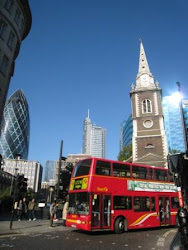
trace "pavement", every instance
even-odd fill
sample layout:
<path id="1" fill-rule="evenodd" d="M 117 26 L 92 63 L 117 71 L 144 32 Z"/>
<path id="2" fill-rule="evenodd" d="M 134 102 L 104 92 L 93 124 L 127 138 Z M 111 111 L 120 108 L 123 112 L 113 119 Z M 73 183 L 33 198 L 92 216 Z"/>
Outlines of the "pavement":
<path id="1" fill-rule="evenodd" d="M 1 218 L 0 216 L 0 237 L 3 236 L 9 235 L 20 234 L 26 235 L 28 234 L 40 232 L 40 233 L 52 231 L 61 231 L 70 230 L 70 229 L 63 226 L 63 220 L 59 219 L 59 220 L 53 222 L 53 227 L 50 227 L 50 220 L 46 219 L 38 219 L 34 221 L 25 220 L 17 221 L 19 220 L 14 220 L 12 224 L 12 229 L 10 229 L 10 218 Z"/>

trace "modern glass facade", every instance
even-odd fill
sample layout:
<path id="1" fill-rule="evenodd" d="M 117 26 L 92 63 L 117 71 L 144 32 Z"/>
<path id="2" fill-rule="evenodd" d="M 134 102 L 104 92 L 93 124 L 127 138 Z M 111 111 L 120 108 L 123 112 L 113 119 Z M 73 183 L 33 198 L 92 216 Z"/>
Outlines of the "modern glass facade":
<path id="1" fill-rule="evenodd" d="M 175 150 L 181 152 L 185 152 L 184 135 L 183 126 L 182 122 L 183 122 L 181 111 L 180 99 L 176 98 L 173 96 L 167 96 L 162 98 L 162 104 L 164 119 L 165 130 L 167 139 L 168 148 L 169 152 L 173 152 Z"/>
<path id="2" fill-rule="evenodd" d="M 133 127 L 132 114 L 131 114 L 126 121 L 123 121 L 121 125 L 120 144 L 120 150 L 122 150 L 122 147 L 125 146 L 129 146 L 132 142 Z"/>
<path id="3" fill-rule="evenodd" d="M 55 173 L 56 163 L 57 162 L 53 161 L 48 160 L 47 162 L 46 160 L 45 167 L 45 174 L 43 179 L 47 182 L 53 179 L 55 179 Z"/>
<path id="4" fill-rule="evenodd" d="M 0 152 L 3 156 L 3 158 L 8 159 L 15 159 L 16 155 L 20 155 L 21 158 L 27 160 L 28 158 L 29 145 L 30 129 L 30 125 L 29 110 L 27 101 L 24 94 L 21 90 L 17 90 L 19 91 L 14 92 L 12 96 L 8 100 L 5 105 L 3 115 L 0 140 Z"/>

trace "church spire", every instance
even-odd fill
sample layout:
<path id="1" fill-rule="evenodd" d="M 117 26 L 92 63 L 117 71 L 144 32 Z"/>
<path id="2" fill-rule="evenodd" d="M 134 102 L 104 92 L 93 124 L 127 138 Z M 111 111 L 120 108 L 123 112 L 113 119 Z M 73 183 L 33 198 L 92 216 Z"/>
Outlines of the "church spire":
<path id="1" fill-rule="evenodd" d="M 139 65 L 138 74 L 146 73 L 150 73 L 150 71 L 146 56 L 142 41 L 140 38 L 140 50 Z"/>
<path id="2" fill-rule="evenodd" d="M 135 90 L 146 89 L 151 89 L 156 88 L 156 86 L 154 82 L 154 78 L 151 72 L 150 71 L 148 63 L 145 52 L 143 44 L 141 40 L 140 41 L 140 48 L 139 65 L 138 72 L 136 80 L 136 86 Z"/>

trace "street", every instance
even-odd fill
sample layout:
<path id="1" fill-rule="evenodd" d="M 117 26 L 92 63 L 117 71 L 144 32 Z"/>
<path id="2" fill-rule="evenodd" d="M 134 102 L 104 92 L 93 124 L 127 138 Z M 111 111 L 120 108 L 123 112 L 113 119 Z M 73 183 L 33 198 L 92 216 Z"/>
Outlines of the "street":
<path id="1" fill-rule="evenodd" d="M 163 250 L 169 249 L 172 240 L 177 230 L 176 228 L 167 228 L 155 229 L 132 231 L 126 232 L 122 234 L 115 234 L 112 232 L 98 232 L 90 233 L 77 230 L 74 230 L 70 228 L 65 228 L 57 231 L 55 227 L 45 232 L 35 232 L 23 234 L 15 235 L 5 235 L 0 237 L 0 248 L 3 249 L 29 249 L 84 249 L 129 249 L 134 250 L 138 249 L 149 250 Z"/>

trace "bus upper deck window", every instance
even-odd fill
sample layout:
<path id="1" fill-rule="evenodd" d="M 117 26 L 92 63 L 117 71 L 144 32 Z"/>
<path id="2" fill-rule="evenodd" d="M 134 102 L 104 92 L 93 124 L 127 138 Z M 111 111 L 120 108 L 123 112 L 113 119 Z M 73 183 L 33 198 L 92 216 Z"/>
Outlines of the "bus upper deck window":
<path id="1" fill-rule="evenodd" d="M 101 161 L 97 161 L 96 166 L 96 174 L 99 175 L 103 175 L 110 176 L 111 174 L 111 167 L 110 162 Z"/>
<path id="2" fill-rule="evenodd" d="M 130 166 L 128 165 L 116 163 L 113 163 L 113 176 L 120 177 L 130 178 L 131 176 Z"/>
<path id="3" fill-rule="evenodd" d="M 84 175 L 88 175 L 90 170 L 91 163 L 91 159 L 87 159 L 89 160 L 84 160 L 79 162 L 76 164 L 74 172 L 73 177 L 83 176 Z"/>
<path id="4" fill-rule="evenodd" d="M 163 181 L 167 181 L 168 180 L 167 177 L 167 171 L 165 170 L 158 169 L 154 169 L 155 176 L 155 180 Z"/>
<path id="5" fill-rule="evenodd" d="M 147 168 L 142 167 L 138 166 L 132 166 L 132 174 L 133 178 L 140 179 L 147 179 Z"/>

